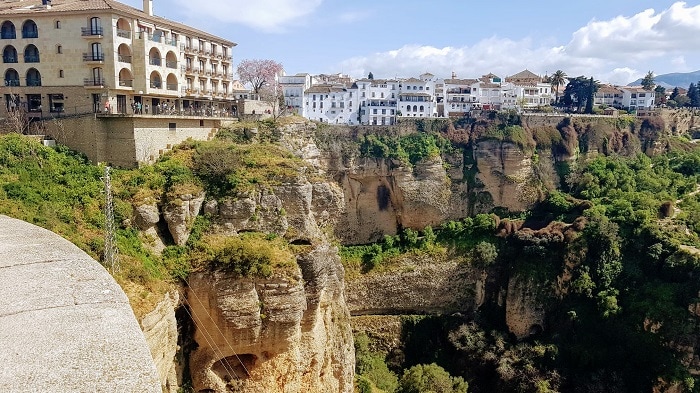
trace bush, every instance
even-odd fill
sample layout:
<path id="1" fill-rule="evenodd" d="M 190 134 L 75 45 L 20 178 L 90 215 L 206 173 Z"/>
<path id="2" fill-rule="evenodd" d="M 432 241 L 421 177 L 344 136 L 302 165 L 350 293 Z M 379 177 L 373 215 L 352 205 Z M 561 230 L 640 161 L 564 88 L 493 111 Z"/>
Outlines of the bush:
<path id="1" fill-rule="evenodd" d="M 460 377 L 453 377 L 441 367 L 433 363 L 428 365 L 416 365 L 405 371 L 399 382 L 399 386 L 398 393 L 423 393 L 427 392 L 436 393 L 466 393 L 469 385 Z"/>

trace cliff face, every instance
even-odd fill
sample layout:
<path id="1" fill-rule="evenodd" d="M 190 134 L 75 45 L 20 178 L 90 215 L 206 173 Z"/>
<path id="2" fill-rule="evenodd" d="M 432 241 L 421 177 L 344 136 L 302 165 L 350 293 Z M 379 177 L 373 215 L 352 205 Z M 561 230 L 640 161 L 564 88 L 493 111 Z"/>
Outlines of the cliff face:
<path id="1" fill-rule="evenodd" d="M 233 387 L 249 392 L 352 392 L 354 370 L 354 354 L 347 307 L 345 306 L 343 272 L 336 250 L 322 244 L 298 259 L 299 269 L 292 277 L 274 276 L 269 279 L 241 279 L 219 272 L 199 273 L 191 277 L 187 295 L 193 318 L 196 325 L 195 339 L 199 346 L 189 359 L 195 391 L 210 389 L 218 392 Z"/>

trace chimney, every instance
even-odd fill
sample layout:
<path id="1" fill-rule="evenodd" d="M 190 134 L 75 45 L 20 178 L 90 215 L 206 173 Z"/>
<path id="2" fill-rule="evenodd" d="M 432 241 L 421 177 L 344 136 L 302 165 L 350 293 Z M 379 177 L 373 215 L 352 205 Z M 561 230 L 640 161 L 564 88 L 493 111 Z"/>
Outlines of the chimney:
<path id="1" fill-rule="evenodd" d="M 153 0 L 143 0 L 143 12 L 151 16 L 153 16 Z"/>

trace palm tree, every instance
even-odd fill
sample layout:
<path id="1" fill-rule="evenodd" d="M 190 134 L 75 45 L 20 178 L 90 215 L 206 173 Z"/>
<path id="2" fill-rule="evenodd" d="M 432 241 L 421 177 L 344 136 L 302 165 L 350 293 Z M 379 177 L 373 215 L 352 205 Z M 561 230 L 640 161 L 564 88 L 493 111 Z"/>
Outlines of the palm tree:
<path id="1" fill-rule="evenodd" d="M 555 104 L 558 104 L 558 96 L 559 86 L 565 84 L 567 80 L 567 76 L 565 72 L 561 70 L 557 70 L 550 78 L 550 82 L 552 87 L 554 88 L 556 92 L 555 97 Z"/>

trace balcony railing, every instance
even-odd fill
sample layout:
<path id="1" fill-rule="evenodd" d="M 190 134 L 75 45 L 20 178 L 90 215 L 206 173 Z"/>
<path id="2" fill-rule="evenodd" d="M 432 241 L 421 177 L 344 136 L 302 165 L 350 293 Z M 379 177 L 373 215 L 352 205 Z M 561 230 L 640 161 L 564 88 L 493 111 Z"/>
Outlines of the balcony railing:
<path id="1" fill-rule="evenodd" d="M 177 91 L 178 85 L 179 84 L 167 84 L 166 86 L 167 90 L 172 91 Z"/>
<path id="2" fill-rule="evenodd" d="M 104 53 L 84 53 L 83 56 L 83 61 L 90 62 L 103 62 L 104 60 Z"/>
<path id="3" fill-rule="evenodd" d="M 3 62 L 6 63 L 17 63 L 18 61 L 17 57 L 15 56 L 3 56 Z"/>
<path id="4" fill-rule="evenodd" d="M 152 65 L 157 66 L 161 66 L 162 62 L 160 58 L 153 58 L 149 59 L 149 64 Z"/>
<path id="5" fill-rule="evenodd" d="M 81 27 L 81 32 L 82 36 L 102 36 L 103 34 L 103 28 L 101 27 L 83 27 L 82 29 Z"/>
<path id="6" fill-rule="evenodd" d="M 16 32 L 14 31 L 2 31 L 0 34 L 0 38 L 3 39 L 16 39 Z"/>
<path id="7" fill-rule="evenodd" d="M 176 69 L 177 67 L 177 61 L 166 61 L 166 67 L 169 68 Z"/>
<path id="8" fill-rule="evenodd" d="M 41 78 L 27 78 L 26 83 L 27 81 L 27 86 L 41 86 Z"/>
<path id="9" fill-rule="evenodd" d="M 38 31 L 28 30 L 22 32 L 22 38 L 38 38 Z"/>
<path id="10" fill-rule="evenodd" d="M 132 35 L 131 31 L 127 30 L 125 30 L 117 29 L 117 36 L 120 37 L 130 39 Z"/>
<path id="11" fill-rule="evenodd" d="M 128 80 L 120 79 L 119 82 L 119 86 L 122 87 L 133 87 L 133 80 Z"/>
<path id="12" fill-rule="evenodd" d="M 118 55 L 118 61 L 120 62 L 127 63 L 131 63 L 132 61 L 132 56 L 128 55 Z"/>
<path id="13" fill-rule="evenodd" d="M 151 81 L 150 84 L 150 88 L 157 89 L 161 89 L 162 87 L 162 83 L 157 81 Z"/>
<path id="14" fill-rule="evenodd" d="M 105 86 L 105 78 L 85 78 L 84 81 L 84 86 Z"/>
<path id="15" fill-rule="evenodd" d="M 166 45 L 175 46 L 177 46 L 177 40 L 175 39 L 166 39 L 165 42 Z"/>
<path id="16" fill-rule="evenodd" d="M 20 86 L 20 80 L 18 79 L 5 79 L 5 86 Z"/>
<path id="17" fill-rule="evenodd" d="M 40 61 L 39 55 L 25 55 L 24 58 L 24 62 L 27 63 L 39 63 Z"/>

